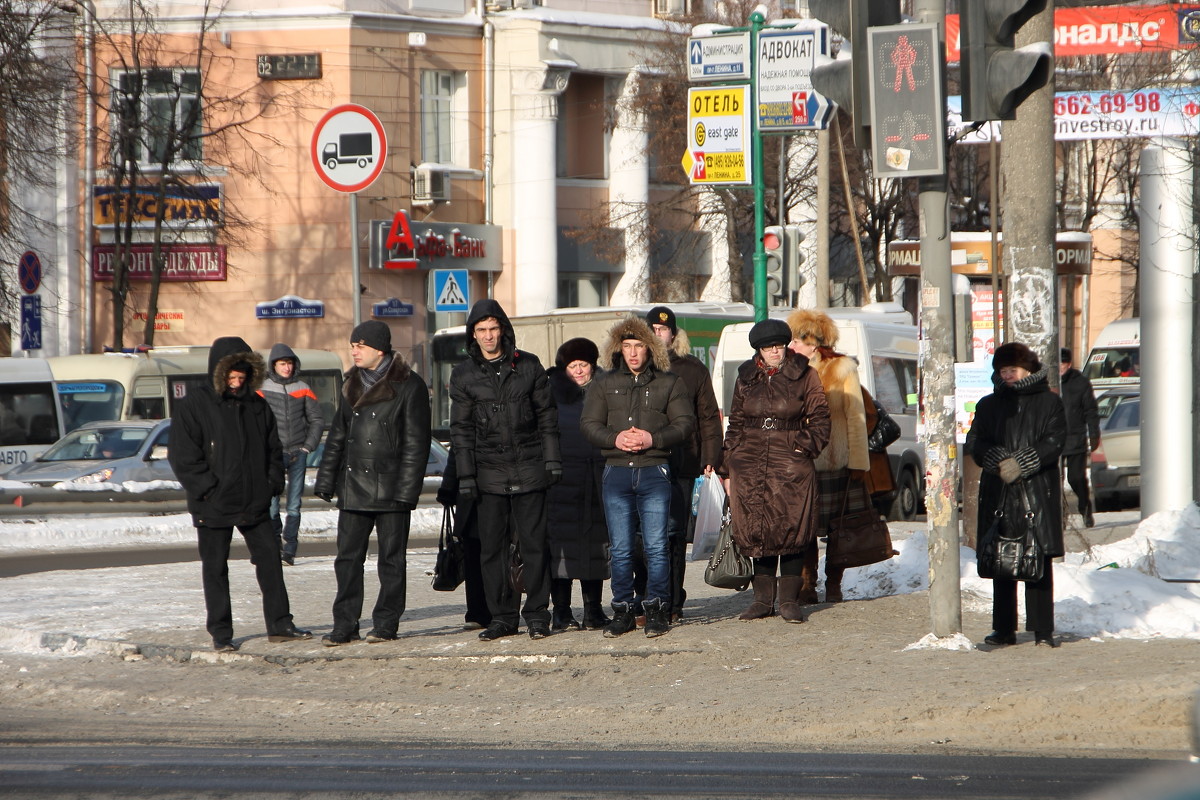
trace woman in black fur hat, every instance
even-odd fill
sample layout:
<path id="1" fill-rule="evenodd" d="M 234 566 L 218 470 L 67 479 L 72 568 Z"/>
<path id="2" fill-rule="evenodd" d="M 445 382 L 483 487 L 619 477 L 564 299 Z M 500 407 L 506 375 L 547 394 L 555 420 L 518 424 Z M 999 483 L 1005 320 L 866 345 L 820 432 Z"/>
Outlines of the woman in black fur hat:
<path id="1" fill-rule="evenodd" d="M 1005 524 L 1022 524 L 1031 511 L 1036 538 L 1044 553 L 1043 577 L 1038 581 L 1025 581 L 1026 629 L 1034 632 L 1036 645 L 1058 647 L 1054 633 L 1052 558 L 1064 555 L 1059 461 L 1066 439 L 1066 417 L 1061 399 L 1049 388 L 1048 373 L 1034 352 L 1022 343 L 1010 342 L 996 349 L 993 359 L 995 393 L 980 399 L 965 447 L 983 471 L 980 479 L 977 530 L 982 536 L 1000 508 Z M 994 579 L 993 584 L 993 632 L 984 639 L 986 644 L 999 646 L 1016 644 L 1017 612 L 1017 580 Z"/>
<path id="2" fill-rule="evenodd" d="M 604 580 L 609 577 L 609 543 L 601 493 L 601 479 L 604 461 L 602 453 L 582 436 L 579 426 L 586 390 L 597 373 L 598 347 L 587 338 L 575 338 L 563 343 L 556 354 L 556 365 L 546 371 L 558 410 L 563 478 L 546 493 L 551 576 L 552 626 L 554 630 L 602 629 L 610 622 L 603 610 L 601 594 Z M 574 618 L 571 606 L 573 580 L 579 580 L 583 601 L 583 623 Z"/>

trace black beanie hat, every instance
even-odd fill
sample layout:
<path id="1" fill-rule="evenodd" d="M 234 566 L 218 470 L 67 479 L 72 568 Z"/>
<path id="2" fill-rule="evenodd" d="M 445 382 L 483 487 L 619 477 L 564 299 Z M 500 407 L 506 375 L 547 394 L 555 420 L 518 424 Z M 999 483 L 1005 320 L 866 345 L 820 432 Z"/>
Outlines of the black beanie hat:
<path id="1" fill-rule="evenodd" d="M 361 323 L 353 329 L 350 339 L 351 344 L 361 343 L 386 354 L 392 350 L 390 328 L 383 322 L 376 320 L 368 320 Z"/>
<path id="2" fill-rule="evenodd" d="M 993 368 L 996 372 L 1005 367 L 1021 367 L 1032 373 L 1036 373 L 1042 370 L 1043 366 L 1034 352 L 1027 346 L 1018 342 L 1009 342 L 996 349 L 993 356 Z"/>
<path id="3" fill-rule="evenodd" d="M 1073 360 L 1073 354 L 1070 348 L 1064 347 L 1060 349 L 1060 363 L 1071 363 Z"/>
<path id="4" fill-rule="evenodd" d="M 597 345 L 587 338 L 580 337 L 568 340 L 561 345 L 556 354 L 556 366 L 563 368 L 575 361 L 584 361 L 595 367 L 599 358 L 599 353 Z"/>
<path id="5" fill-rule="evenodd" d="M 756 350 L 773 345 L 786 345 L 793 339 L 791 329 L 785 321 L 777 319 L 768 319 L 756 323 L 752 328 L 749 334 L 749 344 Z"/>
<path id="6" fill-rule="evenodd" d="M 646 316 L 646 321 L 652 328 L 655 324 L 670 326 L 673 335 L 678 332 L 675 313 L 669 308 L 665 306 L 656 306 L 649 311 Z"/>

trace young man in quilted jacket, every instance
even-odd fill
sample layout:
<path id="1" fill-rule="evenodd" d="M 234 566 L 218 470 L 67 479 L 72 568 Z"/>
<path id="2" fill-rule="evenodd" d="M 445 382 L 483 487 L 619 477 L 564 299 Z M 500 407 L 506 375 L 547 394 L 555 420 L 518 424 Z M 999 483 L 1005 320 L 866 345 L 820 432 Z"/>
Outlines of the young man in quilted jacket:
<path id="1" fill-rule="evenodd" d="M 276 343 L 270 352 L 268 377 L 259 393 L 266 399 L 275 416 L 277 428 L 283 450 L 283 463 L 286 480 L 286 523 L 281 519 L 279 495 L 272 498 L 271 507 L 272 524 L 276 535 L 280 537 L 282 563 L 293 566 L 298 546 L 301 501 L 308 457 L 318 446 L 324 423 L 317 397 L 309 385 L 300 378 L 301 365 L 300 360 L 289 346 L 283 343 Z"/>

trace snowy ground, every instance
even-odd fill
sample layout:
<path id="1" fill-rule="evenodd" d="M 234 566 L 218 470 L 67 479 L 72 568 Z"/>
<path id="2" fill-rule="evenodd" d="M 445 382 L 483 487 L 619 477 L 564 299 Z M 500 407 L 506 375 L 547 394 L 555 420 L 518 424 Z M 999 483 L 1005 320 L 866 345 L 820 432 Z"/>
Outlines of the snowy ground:
<path id="1" fill-rule="evenodd" d="M 1130 538 L 1069 555 L 1055 567 L 1056 630 L 1079 637 L 1134 639 L 1200 639 L 1200 511 L 1194 505 L 1182 511 L 1160 513 L 1141 523 Z M 194 584 L 194 565 L 155 566 L 42 573 L 0 580 L 6 602 L 0 609 L 0 627 L 29 629 L 32 608 L 43 622 L 59 616 L 69 619 L 83 601 L 91 609 L 120 608 L 106 628 L 109 635 L 119 635 L 122 630 L 148 630 L 170 616 L 162 614 L 163 599 L 181 591 L 180 576 L 186 574 L 188 585 Z M 74 549 L 124 548 L 158 544 L 190 544 L 195 534 L 187 514 L 152 517 L 92 516 L 65 520 L 0 522 L 0 557 L 38 551 Z M 927 538 L 922 523 L 893 524 L 895 547 L 901 554 L 885 563 L 847 572 L 844 584 L 847 598 L 861 600 L 919 592 L 928 589 Z M 992 582 L 976 577 L 974 551 L 963 547 L 959 558 L 964 611 L 990 612 Z M 305 512 L 301 541 L 335 538 L 336 511 Z M 436 536 L 441 518 L 441 509 L 417 509 L 413 519 L 413 536 Z M 410 570 L 432 567 L 433 550 L 419 547 L 411 552 Z M 915 642 L 914 647 L 971 648 L 969 641 Z M 194 597 L 183 602 L 190 608 L 202 604 Z"/>

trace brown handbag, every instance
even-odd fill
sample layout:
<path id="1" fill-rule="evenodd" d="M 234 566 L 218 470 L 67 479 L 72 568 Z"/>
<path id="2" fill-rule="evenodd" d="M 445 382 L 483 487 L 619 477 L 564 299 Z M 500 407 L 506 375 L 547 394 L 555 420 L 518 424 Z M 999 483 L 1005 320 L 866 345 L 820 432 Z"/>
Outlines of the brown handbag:
<path id="1" fill-rule="evenodd" d="M 828 534 L 829 538 L 826 553 L 827 566 L 846 568 L 858 567 L 885 561 L 899 553 L 892 546 L 889 529 L 883 517 L 870 504 L 868 495 L 867 510 L 847 514 L 846 509 L 851 480 L 847 479 L 840 516 L 830 523 Z"/>

